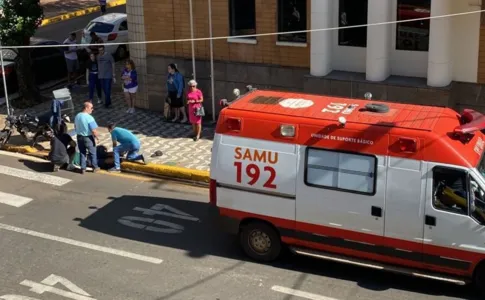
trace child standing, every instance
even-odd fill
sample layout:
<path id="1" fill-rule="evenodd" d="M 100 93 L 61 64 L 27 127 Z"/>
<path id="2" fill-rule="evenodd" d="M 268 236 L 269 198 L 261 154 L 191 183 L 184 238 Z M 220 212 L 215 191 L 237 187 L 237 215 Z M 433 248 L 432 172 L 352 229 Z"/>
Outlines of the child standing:
<path id="1" fill-rule="evenodd" d="M 126 61 L 125 68 L 122 73 L 121 79 L 123 80 L 123 86 L 125 97 L 128 107 L 127 113 L 135 113 L 134 103 L 135 105 L 136 94 L 138 86 L 137 77 L 137 73 L 134 62 L 131 59 Z"/>

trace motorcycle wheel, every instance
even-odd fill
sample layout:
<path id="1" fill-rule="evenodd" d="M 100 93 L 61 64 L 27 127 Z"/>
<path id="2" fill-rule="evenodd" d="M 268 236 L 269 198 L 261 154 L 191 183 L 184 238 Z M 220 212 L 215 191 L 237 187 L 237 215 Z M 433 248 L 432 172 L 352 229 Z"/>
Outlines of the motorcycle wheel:
<path id="1" fill-rule="evenodd" d="M 4 148 L 3 147 L 9 140 L 11 136 L 12 132 L 11 130 L 2 130 L 0 133 L 0 148 Z"/>

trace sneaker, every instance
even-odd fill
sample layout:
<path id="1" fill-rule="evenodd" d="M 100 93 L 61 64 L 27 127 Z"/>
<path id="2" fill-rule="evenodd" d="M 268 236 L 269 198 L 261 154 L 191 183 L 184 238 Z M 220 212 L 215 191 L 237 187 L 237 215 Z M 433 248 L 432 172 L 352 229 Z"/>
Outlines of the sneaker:
<path id="1" fill-rule="evenodd" d="M 131 108 L 130 111 L 131 114 L 135 113 L 135 109 L 133 108 Z"/>
<path id="2" fill-rule="evenodd" d="M 60 166 L 56 165 L 54 165 L 53 168 L 53 172 L 58 172 L 60 168 Z"/>
<path id="3" fill-rule="evenodd" d="M 109 168 L 108 172 L 113 173 L 120 173 L 121 171 L 121 170 L 114 167 L 110 169 Z"/>
<path id="4" fill-rule="evenodd" d="M 182 123 L 187 123 L 187 121 L 188 121 L 186 117 L 185 117 L 179 122 Z"/>
<path id="5" fill-rule="evenodd" d="M 84 169 L 80 169 L 79 172 L 81 175 L 84 175 L 85 171 Z"/>
<path id="6" fill-rule="evenodd" d="M 76 169 L 74 165 L 73 164 L 69 164 L 66 169 L 68 171 L 72 171 Z"/>
<path id="7" fill-rule="evenodd" d="M 94 168 L 93 168 L 92 172 L 94 173 L 98 173 L 96 172 L 100 171 L 100 168 L 98 167 Z"/>

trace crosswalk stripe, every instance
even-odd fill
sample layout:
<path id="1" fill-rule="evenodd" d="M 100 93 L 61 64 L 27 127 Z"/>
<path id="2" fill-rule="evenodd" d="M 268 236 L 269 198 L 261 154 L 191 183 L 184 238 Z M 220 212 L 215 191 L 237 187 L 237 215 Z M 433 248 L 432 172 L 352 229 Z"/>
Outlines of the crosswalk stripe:
<path id="1" fill-rule="evenodd" d="M 0 174 L 11 176 L 28 180 L 52 185 L 57 186 L 61 186 L 71 182 L 71 180 L 64 178 L 51 175 L 24 170 L 9 167 L 5 166 L 0 166 Z"/>
<path id="2" fill-rule="evenodd" d="M 0 203 L 16 207 L 20 207 L 32 201 L 33 199 L 16 195 L 0 192 Z"/>

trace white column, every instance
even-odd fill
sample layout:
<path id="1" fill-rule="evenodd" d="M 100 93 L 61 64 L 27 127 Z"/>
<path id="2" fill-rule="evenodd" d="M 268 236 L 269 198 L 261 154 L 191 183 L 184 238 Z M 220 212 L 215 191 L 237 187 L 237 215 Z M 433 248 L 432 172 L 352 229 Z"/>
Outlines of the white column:
<path id="1" fill-rule="evenodd" d="M 429 42 L 428 65 L 427 82 L 428 86 L 437 87 L 444 87 L 451 83 L 452 79 L 452 63 L 451 40 L 452 22 L 453 18 L 449 17 L 445 18 L 430 19 L 430 35 Z M 431 1 L 431 16 L 436 16 L 451 14 L 451 0 Z"/>
<path id="2" fill-rule="evenodd" d="M 373 81 L 383 81 L 390 76 L 390 61 L 392 30 L 392 25 L 388 24 L 389 25 L 368 26 L 367 31 L 366 69 L 366 80 Z M 368 0 L 368 23 L 370 24 L 374 23 L 389 22 L 392 20 L 392 13 L 393 1 L 387 0 Z"/>
<path id="3" fill-rule="evenodd" d="M 147 79 L 147 70 L 146 57 L 147 55 L 146 44 L 129 44 L 130 57 L 134 62 L 137 68 L 139 85 L 137 98 L 135 104 L 137 107 L 148 108 Z M 126 10 L 129 27 L 128 36 L 129 42 L 138 42 L 146 40 L 145 34 L 144 11 L 143 7 L 144 7 L 143 0 L 128 0 L 126 4 Z"/>
<path id="4" fill-rule="evenodd" d="M 321 31 L 311 32 L 311 39 L 310 74 L 313 76 L 324 76 L 331 72 L 332 44 L 332 36 L 333 32 L 329 30 Z M 311 0 L 311 29 L 331 28 L 332 10 L 331 2 L 334 0 Z"/>

